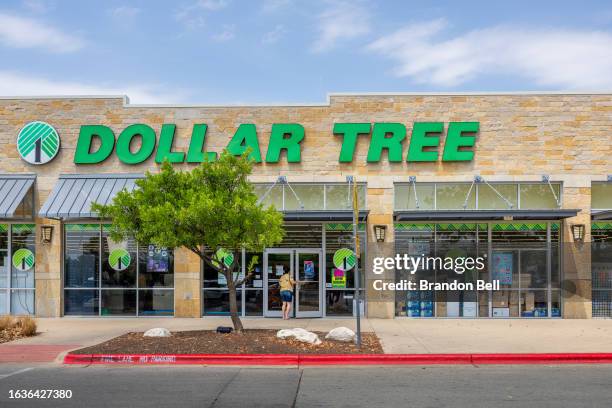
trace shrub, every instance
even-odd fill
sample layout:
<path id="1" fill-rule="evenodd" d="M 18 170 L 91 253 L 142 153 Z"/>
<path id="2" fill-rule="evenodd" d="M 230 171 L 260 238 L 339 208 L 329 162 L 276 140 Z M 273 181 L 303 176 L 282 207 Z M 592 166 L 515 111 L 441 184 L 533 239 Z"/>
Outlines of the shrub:
<path id="1" fill-rule="evenodd" d="M 3 331 L 13 327 L 14 323 L 12 317 L 8 316 L 4 316 L 0 318 L 0 331 Z"/>
<path id="2" fill-rule="evenodd" d="M 27 316 L 23 317 L 20 317 L 18 320 L 17 325 L 20 329 L 22 335 L 25 336 L 34 336 L 36 333 L 37 326 L 35 321 L 31 317 Z"/>

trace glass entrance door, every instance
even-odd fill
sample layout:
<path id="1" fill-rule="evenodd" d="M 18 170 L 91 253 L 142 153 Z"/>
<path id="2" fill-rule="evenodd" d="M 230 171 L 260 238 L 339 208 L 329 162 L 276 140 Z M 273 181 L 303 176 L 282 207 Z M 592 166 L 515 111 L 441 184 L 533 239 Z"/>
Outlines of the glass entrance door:
<path id="1" fill-rule="evenodd" d="M 296 288 L 296 303 L 295 307 L 296 313 L 296 317 L 322 317 L 321 299 L 322 297 L 321 262 L 322 252 L 319 250 L 296 250 L 295 254 Z"/>
<path id="2" fill-rule="evenodd" d="M 282 317 L 282 304 L 280 293 L 279 279 L 285 271 L 289 271 L 290 275 L 296 282 L 294 290 L 293 305 L 291 313 L 293 317 L 322 317 L 322 280 L 321 265 L 322 251 L 318 249 L 267 249 L 264 253 L 264 289 L 264 317 Z"/>
<path id="3" fill-rule="evenodd" d="M 280 290 L 279 279 L 285 271 L 289 271 L 290 276 L 294 277 L 293 267 L 294 263 L 293 259 L 294 251 L 283 249 L 269 249 L 264 251 L 264 289 L 264 316 L 269 317 L 282 317 L 282 302 L 280 294 Z"/>

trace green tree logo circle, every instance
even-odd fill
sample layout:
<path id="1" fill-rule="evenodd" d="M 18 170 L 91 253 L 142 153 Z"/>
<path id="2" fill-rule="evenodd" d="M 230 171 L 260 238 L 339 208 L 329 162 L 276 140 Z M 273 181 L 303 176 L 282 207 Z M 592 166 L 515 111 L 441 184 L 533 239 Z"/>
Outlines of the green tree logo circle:
<path id="1" fill-rule="evenodd" d="M 21 248 L 16 251 L 13 255 L 12 263 L 15 269 L 22 271 L 26 271 L 30 269 L 34 266 L 35 262 L 35 257 L 32 251 L 25 248 Z"/>
<path id="2" fill-rule="evenodd" d="M 131 262 L 131 257 L 128 251 L 122 248 L 118 248 L 120 249 L 115 249 L 110 252 L 108 261 L 111 268 L 117 271 L 122 271 L 128 268 Z"/>
<path id="3" fill-rule="evenodd" d="M 22 159 L 28 163 L 37 165 L 47 163 L 53 159 L 59 151 L 60 147 L 60 138 L 57 132 L 52 126 L 45 122 L 39 121 L 35 121 L 27 124 L 22 128 L 17 137 L 17 150 Z"/>
<path id="4" fill-rule="evenodd" d="M 340 248 L 334 253 L 333 258 L 333 262 L 335 267 L 341 270 L 346 271 L 350 270 L 355 266 L 356 262 L 356 258 L 355 253 L 351 249 L 345 248 Z"/>
<path id="5" fill-rule="evenodd" d="M 221 261 L 225 266 L 229 268 L 233 263 L 234 261 L 234 254 L 222 248 L 221 248 L 216 251 L 216 258 Z M 219 266 L 217 262 L 213 260 L 213 264 L 218 268 Z"/>

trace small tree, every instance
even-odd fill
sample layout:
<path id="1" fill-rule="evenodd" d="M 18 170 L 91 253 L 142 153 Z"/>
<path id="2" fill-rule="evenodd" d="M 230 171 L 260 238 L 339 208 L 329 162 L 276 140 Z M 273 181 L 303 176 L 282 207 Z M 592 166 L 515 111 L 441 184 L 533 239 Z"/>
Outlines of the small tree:
<path id="1" fill-rule="evenodd" d="M 256 257 L 247 267 L 244 276 L 235 271 L 242 248 L 251 252 L 259 252 L 280 242 L 284 235 L 282 214 L 272 207 L 265 208 L 260 204 L 252 186 L 247 179 L 252 170 L 253 164 L 246 153 L 241 156 L 234 156 L 224 151 L 217 161 L 204 163 L 190 171 L 176 171 L 168 162 L 164 162 L 159 173 L 153 174 L 147 171 L 145 179 L 136 181 L 137 188 L 130 192 L 124 190 L 118 193 L 111 205 L 103 206 L 96 204 L 92 207 L 101 217 L 113 220 L 109 236 L 116 242 L 131 237 L 144 244 L 152 244 L 173 248 L 184 247 L 196 254 L 207 264 L 225 277 L 229 293 L 230 313 L 234 329 L 239 333 L 244 329 L 237 311 L 236 288 L 252 277 Z"/>

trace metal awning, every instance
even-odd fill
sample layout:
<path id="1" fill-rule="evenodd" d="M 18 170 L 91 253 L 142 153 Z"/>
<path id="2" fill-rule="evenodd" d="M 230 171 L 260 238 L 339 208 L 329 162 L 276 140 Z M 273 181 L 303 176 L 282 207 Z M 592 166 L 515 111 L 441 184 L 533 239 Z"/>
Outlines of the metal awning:
<path id="1" fill-rule="evenodd" d="M 31 189 L 36 179 L 36 175 L 32 174 L 0 174 L 0 218 L 5 219 L 14 218 L 15 212 L 24 199 L 29 190 Z"/>
<path id="2" fill-rule="evenodd" d="M 592 220 L 612 220 L 612 210 L 601 210 L 597 211 L 592 211 L 591 214 Z"/>
<path id="3" fill-rule="evenodd" d="M 143 178 L 143 174 L 73 174 L 69 175 L 60 175 L 59 179 L 53 190 L 39 212 L 40 217 L 59 219 L 78 218 L 96 218 L 98 214 L 91 212 L 91 206 L 93 202 L 103 205 L 110 204 L 118 192 L 124 189 L 131 191 L 135 188 L 135 180 Z"/>
<path id="4" fill-rule="evenodd" d="M 574 209 L 551 209 L 549 210 L 426 210 L 394 211 L 394 219 L 397 221 L 422 221 L 445 220 L 558 220 L 576 216 L 580 210 Z"/>
<path id="5" fill-rule="evenodd" d="M 301 210 L 299 211 L 283 211 L 285 221 L 353 221 L 353 210 Z M 369 210 L 359 211 L 359 221 L 364 222 L 369 214 Z"/>

